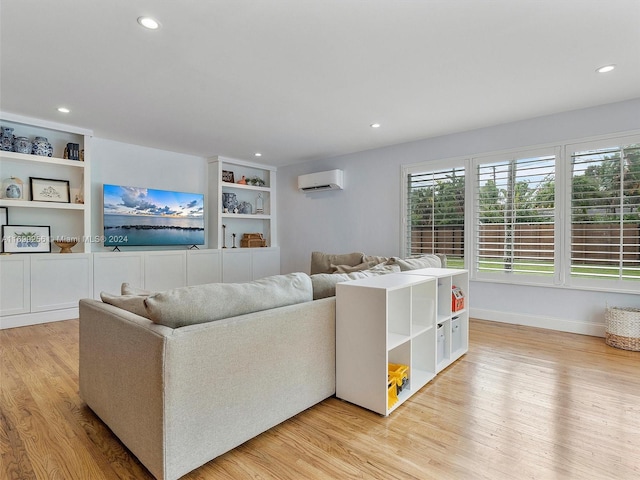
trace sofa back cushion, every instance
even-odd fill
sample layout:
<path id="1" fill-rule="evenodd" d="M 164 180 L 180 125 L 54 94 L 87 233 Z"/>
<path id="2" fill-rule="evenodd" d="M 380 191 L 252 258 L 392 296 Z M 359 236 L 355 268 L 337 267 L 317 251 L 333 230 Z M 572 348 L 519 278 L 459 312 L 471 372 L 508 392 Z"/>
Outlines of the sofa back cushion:
<path id="1" fill-rule="evenodd" d="M 277 275 L 245 283 L 217 283 L 178 288 L 148 296 L 144 302 L 149 317 L 153 322 L 174 328 L 217 320 L 289 305 L 311 301 L 313 297 L 311 278 L 303 273 L 293 273 L 285 275 Z"/>
<path id="2" fill-rule="evenodd" d="M 148 314 L 144 302 L 146 296 L 127 294 L 121 296 L 113 295 L 101 291 L 100 296 L 103 302 L 144 317 L 148 318 Z"/>
<path id="3" fill-rule="evenodd" d="M 364 254 L 361 252 L 356 252 L 345 254 L 330 254 L 314 251 L 311 256 L 310 274 L 325 273 L 332 273 L 332 265 L 343 265 L 354 266 L 362 263 Z"/>
<path id="4" fill-rule="evenodd" d="M 356 271 L 348 273 L 323 273 L 311 275 L 311 279 L 313 288 L 313 299 L 315 300 L 336 296 L 336 284 L 342 282 L 391 273 L 396 273 L 401 271 L 399 266 L 395 265 L 377 265 L 369 269 L 360 271 Z"/>
<path id="5" fill-rule="evenodd" d="M 397 257 L 393 257 L 386 263 L 389 265 L 398 265 L 402 271 L 412 270 L 426 268 L 442 268 L 442 262 L 439 256 L 432 254 L 427 254 L 418 257 L 414 257 L 405 259 L 401 259 Z"/>

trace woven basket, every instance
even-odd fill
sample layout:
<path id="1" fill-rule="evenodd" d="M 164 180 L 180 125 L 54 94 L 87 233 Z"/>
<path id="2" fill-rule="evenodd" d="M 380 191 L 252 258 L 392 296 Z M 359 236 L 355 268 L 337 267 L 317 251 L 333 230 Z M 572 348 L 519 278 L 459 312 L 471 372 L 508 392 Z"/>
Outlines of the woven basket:
<path id="1" fill-rule="evenodd" d="M 640 309 L 628 307 L 613 307 L 607 309 L 605 315 L 606 327 L 605 340 L 608 345 L 625 350 L 640 351 Z"/>

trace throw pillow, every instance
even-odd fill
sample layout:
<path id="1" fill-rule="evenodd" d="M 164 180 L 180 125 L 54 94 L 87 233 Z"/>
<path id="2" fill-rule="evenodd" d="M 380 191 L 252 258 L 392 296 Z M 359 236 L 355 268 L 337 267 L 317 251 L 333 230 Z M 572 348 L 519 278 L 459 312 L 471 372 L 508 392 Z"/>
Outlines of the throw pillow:
<path id="1" fill-rule="evenodd" d="M 389 257 L 380 256 L 366 255 L 363 258 L 363 262 L 375 262 L 375 264 L 381 264 L 387 262 L 389 259 Z"/>
<path id="2" fill-rule="evenodd" d="M 310 277 L 302 272 L 268 277 L 251 282 L 234 284 L 230 283 L 217 283 L 178 288 L 149 295 L 144 301 L 150 319 L 156 323 L 174 328 L 217 320 L 309 301 L 313 299 L 312 285 Z"/>
<path id="3" fill-rule="evenodd" d="M 374 262 L 364 262 L 353 266 L 347 265 L 331 265 L 331 273 L 348 273 L 366 270 L 372 267 L 377 264 Z"/>
<path id="4" fill-rule="evenodd" d="M 395 264 L 390 265 L 382 264 L 378 264 L 365 271 L 377 275 L 391 273 L 397 273 L 401 272 L 400 266 Z"/>
<path id="5" fill-rule="evenodd" d="M 426 268 L 441 268 L 441 262 L 439 256 L 429 254 L 418 257 L 405 259 L 401 259 L 397 257 L 393 257 L 386 263 L 390 265 L 398 265 L 402 271 L 412 270 Z"/>
<path id="6" fill-rule="evenodd" d="M 146 297 L 138 295 L 121 295 L 123 296 L 112 295 L 101 291 L 100 296 L 103 302 L 128 311 L 137 315 L 149 318 L 148 314 L 145 307 L 144 301 Z"/>
<path id="7" fill-rule="evenodd" d="M 128 283 L 122 283 L 121 288 L 121 295 L 138 295 L 147 296 L 153 294 L 154 292 L 130 286 L 130 284 Z"/>
<path id="8" fill-rule="evenodd" d="M 353 266 L 362 263 L 364 254 L 361 252 L 356 252 L 345 254 L 328 254 L 316 251 L 311 253 L 311 259 L 310 274 L 325 273 L 331 273 L 331 265 L 346 265 Z"/>

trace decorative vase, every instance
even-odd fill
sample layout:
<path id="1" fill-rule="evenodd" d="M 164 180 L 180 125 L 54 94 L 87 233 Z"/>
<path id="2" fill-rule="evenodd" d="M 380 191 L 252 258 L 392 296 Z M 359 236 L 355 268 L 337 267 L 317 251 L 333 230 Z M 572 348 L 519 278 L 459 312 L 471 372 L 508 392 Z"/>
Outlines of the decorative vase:
<path id="1" fill-rule="evenodd" d="M 13 149 L 14 136 L 13 133 L 14 128 L 10 127 L 0 127 L 0 150 L 7 151 L 12 151 Z"/>
<path id="2" fill-rule="evenodd" d="M 223 203 L 223 207 L 229 212 L 234 212 L 234 210 L 238 208 L 238 202 L 237 197 L 235 193 L 222 193 L 223 199 L 222 198 Z"/>
<path id="3" fill-rule="evenodd" d="M 27 137 L 15 137 L 13 145 L 13 150 L 18 153 L 27 154 L 31 154 L 32 150 L 32 144 Z"/>
<path id="4" fill-rule="evenodd" d="M 238 210 L 240 214 L 251 214 L 252 212 L 252 206 L 249 202 L 243 201 L 241 202 L 240 202 L 238 206 Z"/>
<path id="5" fill-rule="evenodd" d="M 51 157 L 53 152 L 52 145 L 48 141 L 46 137 L 36 136 L 33 143 L 32 148 L 32 154 L 36 155 L 43 156 Z"/>
<path id="6" fill-rule="evenodd" d="M 18 200 L 23 198 L 23 181 L 16 177 L 11 177 L 3 180 L 3 197 L 7 199 L 11 199 Z"/>

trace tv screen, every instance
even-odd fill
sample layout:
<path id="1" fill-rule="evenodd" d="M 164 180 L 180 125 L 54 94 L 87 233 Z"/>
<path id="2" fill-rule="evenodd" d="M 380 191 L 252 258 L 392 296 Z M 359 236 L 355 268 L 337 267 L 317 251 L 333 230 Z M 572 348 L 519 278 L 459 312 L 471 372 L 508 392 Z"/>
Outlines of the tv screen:
<path id="1" fill-rule="evenodd" d="M 204 219 L 204 194 L 188 193 L 145 188 L 103 184 L 103 206 L 104 246 L 146 246 L 169 245 L 201 245 L 205 244 Z"/>

